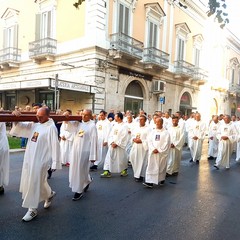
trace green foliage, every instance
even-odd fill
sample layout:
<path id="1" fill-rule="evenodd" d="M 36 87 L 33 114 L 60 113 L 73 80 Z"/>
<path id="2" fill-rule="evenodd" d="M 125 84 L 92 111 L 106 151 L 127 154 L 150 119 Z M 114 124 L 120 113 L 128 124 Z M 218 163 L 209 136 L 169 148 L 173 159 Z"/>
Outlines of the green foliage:
<path id="1" fill-rule="evenodd" d="M 209 12 L 207 14 L 209 17 L 213 15 L 215 15 L 215 16 L 217 20 L 220 25 L 221 28 L 224 28 L 227 23 L 229 23 L 228 14 L 226 11 L 227 6 L 225 2 L 225 0 L 209 0 L 209 4 L 208 2 L 209 8 Z"/>
<path id="2" fill-rule="evenodd" d="M 79 5 L 80 5 L 86 0 L 79 0 L 72 5 L 77 9 L 78 9 Z"/>
<path id="3" fill-rule="evenodd" d="M 9 137 L 11 136 L 8 137 L 9 147 L 11 149 L 15 149 L 20 148 L 21 144 L 21 142 L 20 138 L 16 137 Z"/>

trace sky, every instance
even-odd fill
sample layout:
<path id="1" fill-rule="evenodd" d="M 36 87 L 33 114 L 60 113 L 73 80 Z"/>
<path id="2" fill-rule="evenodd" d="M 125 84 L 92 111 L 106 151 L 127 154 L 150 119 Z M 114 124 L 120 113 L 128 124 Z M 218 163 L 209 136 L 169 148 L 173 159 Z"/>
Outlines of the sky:
<path id="1" fill-rule="evenodd" d="M 226 12 L 228 13 L 228 17 L 230 22 L 227 26 L 240 40 L 240 0 L 227 0 L 225 1 L 227 6 Z"/>

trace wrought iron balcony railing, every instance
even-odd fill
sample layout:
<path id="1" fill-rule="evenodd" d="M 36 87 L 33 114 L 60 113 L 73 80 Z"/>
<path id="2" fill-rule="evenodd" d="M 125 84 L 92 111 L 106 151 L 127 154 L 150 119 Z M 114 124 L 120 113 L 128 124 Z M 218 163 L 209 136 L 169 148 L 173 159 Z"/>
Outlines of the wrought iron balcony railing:
<path id="1" fill-rule="evenodd" d="M 43 39 L 37 40 L 29 43 L 29 57 L 32 58 L 36 58 L 38 57 L 52 55 L 52 56 L 56 54 L 57 48 L 57 40 L 50 38 L 45 38 Z"/>
<path id="2" fill-rule="evenodd" d="M 198 67 L 194 67 L 194 72 L 193 79 L 199 81 L 197 80 L 203 81 L 207 81 L 208 76 L 207 71 L 204 70 Z"/>
<path id="3" fill-rule="evenodd" d="M 240 85 L 235 83 L 230 83 L 229 86 L 229 92 L 232 93 L 240 93 Z"/>
<path id="4" fill-rule="evenodd" d="M 20 63 L 21 59 L 21 50 L 17 48 L 9 47 L 7 48 L 1 49 L 0 52 L 0 64 L 2 64 L 7 63 L 5 64 L 12 63 Z"/>
<path id="5" fill-rule="evenodd" d="M 144 48 L 143 57 L 143 62 L 147 64 L 155 64 L 160 66 L 164 68 L 168 68 L 169 66 L 169 54 L 166 53 L 154 47 L 147 47 L 149 48 Z"/>
<path id="6" fill-rule="evenodd" d="M 187 62 L 183 60 L 177 60 L 179 61 L 175 61 L 174 64 L 175 73 L 179 75 L 187 76 L 189 77 L 193 77 L 194 73 L 194 65 Z"/>
<path id="7" fill-rule="evenodd" d="M 115 33 L 110 36 L 111 40 L 110 38 L 111 49 L 119 50 L 120 51 L 130 55 L 135 58 L 142 59 L 143 47 L 143 43 L 123 33 Z"/>

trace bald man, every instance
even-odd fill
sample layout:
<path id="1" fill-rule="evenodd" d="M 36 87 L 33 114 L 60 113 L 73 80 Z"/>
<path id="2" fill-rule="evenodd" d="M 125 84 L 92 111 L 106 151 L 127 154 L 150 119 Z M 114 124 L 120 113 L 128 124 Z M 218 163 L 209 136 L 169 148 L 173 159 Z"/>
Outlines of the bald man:
<path id="1" fill-rule="evenodd" d="M 20 190 L 23 200 L 22 207 L 29 209 L 22 220 L 27 222 L 30 221 L 37 216 L 37 209 L 40 202 L 44 200 L 44 208 L 46 209 L 50 207 L 52 200 L 56 193 L 52 190 L 47 181 L 47 171 L 50 163 L 54 170 L 62 168 L 61 167 L 60 148 L 57 130 L 53 120 L 49 118 L 50 109 L 43 107 L 37 110 L 36 116 L 38 120 L 38 123 L 30 122 L 22 122 L 14 123 L 10 133 L 12 135 L 20 137 L 25 137 L 29 139 L 27 145 L 22 170 L 20 186 Z M 13 114 L 20 115 L 19 112 L 14 111 Z"/>

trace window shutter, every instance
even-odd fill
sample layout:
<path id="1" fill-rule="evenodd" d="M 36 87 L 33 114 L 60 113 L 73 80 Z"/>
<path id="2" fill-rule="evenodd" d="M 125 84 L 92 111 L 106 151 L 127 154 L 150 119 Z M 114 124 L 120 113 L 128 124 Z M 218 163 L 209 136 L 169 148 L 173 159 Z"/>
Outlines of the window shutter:
<path id="1" fill-rule="evenodd" d="M 7 39 L 8 39 L 7 33 L 7 29 L 6 27 L 3 31 L 3 49 L 7 48 L 7 41 L 8 43 Z"/>
<path id="2" fill-rule="evenodd" d="M 51 38 L 52 36 L 51 34 L 52 30 L 51 32 L 52 28 L 52 21 L 51 23 L 52 20 L 51 15 L 52 15 L 51 11 L 48 11 L 47 16 L 48 16 L 47 21 L 47 37 Z"/>
<path id="3" fill-rule="evenodd" d="M 127 35 L 129 35 L 129 8 L 125 7 L 125 17 L 124 21 L 125 19 L 124 33 Z"/>
<path id="4" fill-rule="evenodd" d="M 153 35 L 153 47 L 155 47 L 156 49 L 157 45 L 157 25 L 155 24 L 153 24 L 154 28 Z"/>
<path id="5" fill-rule="evenodd" d="M 41 14 L 36 14 L 35 30 L 35 40 L 39 40 L 40 38 L 40 30 L 41 18 Z"/>
<path id="6" fill-rule="evenodd" d="M 148 47 L 152 47 L 152 43 L 153 29 L 153 23 L 151 22 L 149 22 L 149 30 L 148 43 Z"/>
<path id="7" fill-rule="evenodd" d="M 123 18 L 124 10 L 123 8 L 125 7 L 121 4 L 120 3 L 119 10 L 119 24 L 118 29 L 119 27 L 118 31 L 119 33 L 123 33 L 123 22 L 124 16 Z"/>
<path id="8" fill-rule="evenodd" d="M 14 48 L 18 48 L 18 25 L 15 25 L 14 27 L 14 31 L 13 35 L 14 33 L 13 38 L 13 46 Z"/>

